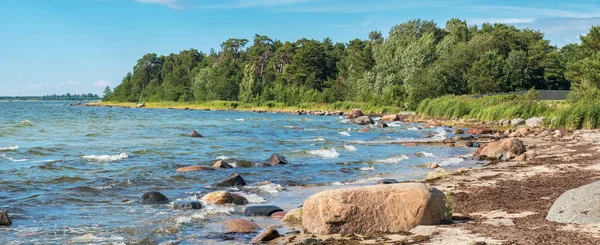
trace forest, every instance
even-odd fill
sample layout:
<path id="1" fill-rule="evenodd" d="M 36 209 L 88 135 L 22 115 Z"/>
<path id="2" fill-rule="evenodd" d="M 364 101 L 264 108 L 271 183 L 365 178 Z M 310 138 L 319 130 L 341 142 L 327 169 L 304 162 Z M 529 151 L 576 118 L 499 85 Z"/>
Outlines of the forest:
<path id="1" fill-rule="evenodd" d="M 60 95 L 52 94 L 54 95 L 34 96 L 0 96 L 0 100 L 7 100 L 26 101 L 43 100 L 41 101 L 60 100 L 84 101 L 98 100 L 102 99 L 96 94 L 89 93 L 87 94 L 75 94 L 65 93 L 67 94 Z"/>
<path id="2" fill-rule="evenodd" d="M 156 102 L 161 101 L 198 102 L 215 100 L 236 101 L 260 105 L 265 103 L 276 102 L 291 106 L 307 103 L 330 103 L 342 101 L 363 102 L 379 106 L 397 106 L 414 111 L 423 100 L 448 95 L 481 94 L 527 90 L 531 89 L 574 90 L 572 98 L 585 97 L 600 86 L 600 26 L 592 26 L 588 35 L 582 35 L 580 44 L 569 44 L 561 48 L 551 45 L 540 31 L 518 28 L 505 24 L 468 25 L 466 21 L 452 18 L 442 28 L 433 21 L 416 19 L 393 26 L 386 37 L 379 31 L 371 31 L 365 39 L 355 39 L 345 43 L 334 43 L 329 37 L 322 40 L 302 39 L 293 42 L 276 40 L 257 34 L 252 40 L 231 38 L 222 43 L 219 51 L 211 50 L 207 53 L 194 49 L 186 50 L 166 56 L 149 53 L 140 58 L 132 69 L 114 89 L 105 88 L 103 100 L 115 102 Z"/>

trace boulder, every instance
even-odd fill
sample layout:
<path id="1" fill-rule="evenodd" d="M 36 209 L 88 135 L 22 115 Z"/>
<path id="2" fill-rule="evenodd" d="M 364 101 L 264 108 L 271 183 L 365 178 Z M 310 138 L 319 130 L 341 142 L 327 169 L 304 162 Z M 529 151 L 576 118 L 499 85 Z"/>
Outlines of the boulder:
<path id="1" fill-rule="evenodd" d="M 521 136 L 525 136 L 531 133 L 531 130 L 529 128 L 525 127 L 521 127 L 517 129 L 514 131 L 520 133 Z"/>
<path id="2" fill-rule="evenodd" d="M 514 138 L 508 138 L 495 142 L 491 142 L 485 146 L 482 150 L 480 154 L 480 158 L 485 159 L 499 159 L 498 156 L 502 155 L 505 157 L 512 157 L 512 155 L 517 156 L 523 154 L 526 150 L 525 146 L 521 140 Z"/>
<path id="3" fill-rule="evenodd" d="M 245 186 L 246 184 L 245 180 L 237 173 L 232 173 L 232 174 L 215 184 L 216 187 L 230 187 L 241 186 Z"/>
<path id="4" fill-rule="evenodd" d="M 144 103 L 140 103 L 138 104 L 137 104 L 136 108 L 141 108 L 145 107 L 145 104 Z"/>
<path id="5" fill-rule="evenodd" d="M 279 212 L 275 212 L 272 214 L 270 216 L 271 219 L 275 219 L 282 220 L 283 218 L 286 214 L 286 212 L 282 211 L 277 211 Z"/>
<path id="6" fill-rule="evenodd" d="M 343 189 L 328 190 L 312 195 L 306 200 L 302 209 L 302 222 L 305 232 L 316 234 L 353 234 L 396 233 L 408 231 L 418 225 L 436 225 L 447 219 L 448 210 L 443 193 L 422 183 L 403 183 L 401 184 L 368 186 Z"/>
<path id="7" fill-rule="evenodd" d="M 303 211 L 302 213 L 302 208 L 295 208 L 297 209 L 293 209 L 289 210 L 283 218 L 282 220 L 287 223 L 296 224 L 302 223 L 302 217 Z"/>
<path id="8" fill-rule="evenodd" d="M 524 119 L 520 118 L 515 118 L 511 120 L 510 123 L 512 126 L 516 126 L 525 125 L 526 123 Z"/>
<path id="9" fill-rule="evenodd" d="M 389 184 L 393 184 L 400 183 L 397 180 L 393 179 L 381 179 L 376 182 L 376 184 L 380 185 L 384 184 L 382 185 Z"/>
<path id="10" fill-rule="evenodd" d="M 526 120 L 525 123 L 527 126 L 528 127 L 538 127 L 542 126 L 543 122 L 543 119 L 539 117 L 533 117 L 531 118 Z"/>
<path id="11" fill-rule="evenodd" d="M 218 160 L 213 166 L 215 168 L 232 168 L 234 167 L 230 164 L 236 164 L 236 160 L 234 159 L 226 159 L 222 160 Z"/>
<path id="12" fill-rule="evenodd" d="M 192 201 L 178 200 L 180 201 L 176 201 L 173 205 L 173 208 L 178 209 L 201 209 L 202 207 L 201 203 L 198 201 Z"/>
<path id="13" fill-rule="evenodd" d="M 449 175 L 450 175 L 450 172 L 440 167 L 438 167 L 433 171 L 429 172 L 426 177 L 426 181 L 435 180 L 444 178 Z"/>
<path id="14" fill-rule="evenodd" d="M 516 131 L 511 133 L 510 132 L 509 137 L 514 138 L 522 137 L 523 136 L 520 132 L 516 132 Z"/>
<path id="15" fill-rule="evenodd" d="M 374 124 L 374 121 L 368 116 L 363 116 L 356 118 L 351 121 L 353 124 L 364 125 Z"/>
<path id="16" fill-rule="evenodd" d="M 464 136 L 457 135 L 452 138 L 452 141 L 458 141 L 471 140 L 476 138 L 472 135 L 466 136 Z"/>
<path id="17" fill-rule="evenodd" d="M 600 181 L 598 181 L 593 183 L 569 190 L 562 194 L 553 204 L 548 212 L 546 219 L 552 221 L 562 223 L 585 224 L 600 224 Z"/>
<path id="18" fill-rule="evenodd" d="M 203 136 L 194 130 L 189 134 L 188 135 L 189 137 L 198 138 L 203 138 Z"/>
<path id="19" fill-rule="evenodd" d="M 503 126 L 507 126 L 510 125 L 510 120 L 508 119 L 501 119 L 499 122 L 499 124 Z"/>
<path id="20" fill-rule="evenodd" d="M 142 204 L 165 204 L 169 202 L 168 198 L 160 192 L 152 191 L 153 192 L 148 192 L 144 193 L 140 200 Z"/>
<path id="21" fill-rule="evenodd" d="M 235 218 L 237 219 L 232 219 L 226 222 L 226 228 L 228 232 L 237 233 L 248 233 L 257 231 L 261 228 L 258 225 L 253 222 L 243 219 Z"/>
<path id="22" fill-rule="evenodd" d="M 480 135 L 483 134 L 491 134 L 494 132 L 491 129 L 487 128 L 472 128 L 468 130 L 466 134 Z"/>
<path id="23" fill-rule="evenodd" d="M 454 173 L 457 174 L 461 174 L 471 171 L 471 169 L 463 167 L 461 168 L 460 168 Z"/>
<path id="24" fill-rule="evenodd" d="M 387 128 L 388 126 L 387 124 L 380 121 L 381 122 L 377 122 L 375 125 L 376 128 Z"/>
<path id="25" fill-rule="evenodd" d="M 288 164 L 286 158 L 276 153 L 273 153 L 267 160 L 266 158 L 266 162 L 272 165 L 284 164 Z"/>
<path id="26" fill-rule="evenodd" d="M 250 206 L 246 207 L 245 212 L 244 212 L 246 216 L 271 216 L 273 213 L 283 211 L 280 207 L 272 205 L 253 205 L 255 206 Z"/>
<path id="27" fill-rule="evenodd" d="M 471 141 L 458 141 L 454 143 L 454 146 L 459 147 L 473 147 L 473 142 Z"/>
<path id="28" fill-rule="evenodd" d="M 385 115 L 381 117 L 381 121 L 388 122 L 398 121 L 400 120 L 400 116 L 399 118 L 398 114 L 392 114 L 388 115 Z"/>
<path id="29" fill-rule="evenodd" d="M 244 205 L 248 203 L 248 200 L 244 197 L 240 195 L 232 193 L 225 191 L 217 191 L 208 194 L 201 198 L 201 199 L 204 203 L 217 205 L 220 204 L 227 204 Z"/>
<path id="30" fill-rule="evenodd" d="M 346 118 L 351 119 L 357 118 L 365 115 L 363 113 L 360 109 L 356 108 L 347 113 Z"/>
<path id="31" fill-rule="evenodd" d="M 267 242 L 275 239 L 279 237 L 280 237 L 280 235 L 278 231 L 274 229 L 270 228 L 272 229 L 268 229 L 262 232 L 252 239 L 252 242 L 256 243 Z"/>
<path id="32" fill-rule="evenodd" d="M 179 168 L 175 171 L 177 172 L 181 172 L 198 171 L 211 171 L 216 170 L 212 167 L 206 166 L 202 166 L 201 165 L 197 166 L 191 166 Z"/>
<path id="33" fill-rule="evenodd" d="M 442 123 L 437 121 L 431 120 L 429 120 L 425 126 L 425 128 L 436 127 L 441 127 L 442 125 Z"/>
<path id="34" fill-rule="evenodd" d="M 464 134 L 465 131 L 462 129 L 455 129 L 453 132 L 453 134 Z"/>
<path id="35" fill-rule="evenodd" d="M 0 226 L 8 226 L 12 225 L 12 222 L 10 218 L 9 219 L 8 211 L 2 210 L 0 210 Z"/>
<path id="36" fill-rule="evenodd" d="M 433 169 L 441 167 L 440 166 L 439 164 L 434 162 L 431 162 L 427 164 L 427 168 Z"/>

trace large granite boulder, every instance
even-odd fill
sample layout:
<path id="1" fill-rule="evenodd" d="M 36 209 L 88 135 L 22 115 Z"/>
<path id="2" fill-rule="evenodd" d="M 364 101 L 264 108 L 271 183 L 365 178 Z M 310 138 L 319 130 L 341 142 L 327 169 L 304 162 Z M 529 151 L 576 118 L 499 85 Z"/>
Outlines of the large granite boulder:
<path id="1" fill-rule="evenodd" d="M 232 174 L 215 184 L 216 187 L 228 187 L 245 186 L 246 184 L 245 180 L 237 173 L 232 173 Z"/>
<path id="2" fill-rule="evenodd" d="M 598 181 L 593 183 L 569 190 L 562 194 L 553 204 L 548 212 L 546 219 L 552 221 L 563 223 L 586 224 L 600 224 L 600 181 Z"/>
<path id="3" fill-rule="evenodd" d="M 285 157 L 280 155 L 276 153 L 273 153 L 266 161 L 267 163 L 273 165 L 284 164 L 288 164 L 288 162 Z"/>
<path id="4" fill-rule="evenodd" d="M 357 118 L 365 115 L 363 113 L 360 109 L 356 108 L 354 109 L 349 112 L 348 112 L 346 117 L 349 119 L 352 119 Z"/>
<path id="5" fill-rule="evenodd" d="M 447 218 L 449 211 L 446 205 L 445 196 L 441 191 L 421 183 L 401 183 L 403 184 L 380 185 L 323 191 L 308 198 L 305 202 L 302 209 L 302 223 L 306 233 L 323 234 L 352 234 L 395 233 L 407 231 L 419 225 L 434 225 L 439 224 Z"/>
<path id="6" fill-rule="evenodd" d="M 226 227 L 228 232 L 237 233 L 246 233 L 258 231 L 260 228 L 258 225 L 251 221 L 243 219 L 235 218 L 237 219 L 232 219 L 226 222 Z"/>
<path id="7" fill-rule="evenodd" d="M 280 237 L 280 235 L 278 231 L 276 229 L 270 228 L 260 233 L 254 238 L 252 240 L 253 243 L 258 243 L 267 242 L 275 239 Z"/>
<path id="8" fill-rule="evenodd" d="M 247 206 L 244 212 L 246 216 L 271 216 L 273 213 L 283 211 L 280 207 L 272 205 L 257 205 L 253 206 Z"/>
<path id="9" fill-rule="evenodd" d="M 521 140 L 514 138 L 508 138 L 495 142 L 491 142 L 482 149 L 480 154 L 480 158 L 485 159 L 493 159 L 508 158 L 515 157 L 522 154 L 526 151 L 526 147 Z M 510 155 L 512 157 L 506 157 Z"/>
<path id="10" fill-rule="evenodd" d="M 207 204 L 219 205 L 220 204 L 227 204 L 244 205 L 248 203 L 248 200 L 243 196 L 225 191 L 217 191 L 208 194 L 201 198 L 202 201 Z"/>
<path id="11" fill-rule="evenodd" d="M 297 208 L 289 210 L 283 218 L 282 220 L 287 223 L 293 223 L 291 224 L 298 223 L 302 223 L 302 208 Z"/>

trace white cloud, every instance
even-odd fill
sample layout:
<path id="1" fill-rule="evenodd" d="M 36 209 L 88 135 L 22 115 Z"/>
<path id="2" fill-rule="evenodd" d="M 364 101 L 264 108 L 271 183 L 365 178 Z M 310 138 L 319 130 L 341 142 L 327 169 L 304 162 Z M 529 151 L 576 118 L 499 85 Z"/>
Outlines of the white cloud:
<path id="1" fill-rule="evenodd" d="M 136 2 L 147 4 L 154 4 L 163 5 L 169 7 L 173 9 L 180 9 L 184 7 L 180 4 L 179 4 L 178 0 L 133 0 Z"/>
<path id="2" fill-rule="evenodd" d="M 105 87 L 110 85 L 111 84 L 107 81 L 103 79 L 100 79 L 102 80 L 97 80 L 99 81 L 95 82 L 93 86 L 96 87 Z"/>
<path id="3" fill-rule="evenodd" d="M 43 84 L 32 84 L 28 85 L 28 88 L 35 89 L 41 89 L 45 87 L 45 85 Z"/>
<path id="4" fill-rule="evenodd" d="M 52 86 L 54 87 L 58 87 L 69 86 L 74 85 L 79 83 L 79 81 L 71 80 L 68 81 L 59 83 L 60 84 L 54 85 Z"/>

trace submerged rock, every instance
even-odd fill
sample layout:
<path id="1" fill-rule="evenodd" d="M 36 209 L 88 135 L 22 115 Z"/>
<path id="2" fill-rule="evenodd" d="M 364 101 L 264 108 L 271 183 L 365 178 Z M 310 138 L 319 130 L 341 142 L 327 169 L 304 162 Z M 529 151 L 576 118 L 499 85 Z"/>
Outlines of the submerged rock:
<path id="1" fill-rule="evenodd" d="M 218 160 L 213 166 L 215 168 L 232 168 L 234 167 L 230 164 L 234 164 L 236 163 L 236 159 L 226 159 L 222 160 Z"/>
<path id="2" fill-rule="evenodd" d="M 388 126 L 387 124 L 380 121 L 381 122 L 377 122 L 375 125 L 376 128 L 387 128 Z"/>
<path id="3" fill-rule="evenodd" d="M 380 185 L 323 191 L 309 197 L 304 203 L 303 209 L 302 222 L 305 232 L 324 235 L 329 234 L 349 234 L 356 233 L 360 234 L 393 233 L 408 231 L 418 225 L 436 225 L 447 219 L 448 210 L 443 193 L 422 183 L 403 183 L 391 185 Z"/>
<path id="4" fill-rule="evenodd" d="M 203 171 L 201 170 L 211 171 L 216 170 L 212 167 L 204 166 L 200 166 L 201 165 L 197 166 L 191 166 L 179 168 L 175 171 L 177 172 L 181 172 L 198 171 Z"/>
<path id="5" fill-rule="evenodd" d="M 245 212 L 244 212 L 246 216 L 271 216 L 273 213 L 283 211 L 280 207 L 272 205 L 256 205 L 254 206 L 250 206 L 246 207 Z"/>
<path id="6" fill-rule="evenodd" d="M 215 184 L 216 187 L 230 187 L 241 186 L 245 186 L 246 184 L 245 180 L 237 173 L 232 173 L 231 175 L 222 180 Z"/>
<path id="7" fill-rule="evenodd" d="M 360 109 L 356 108 L 354 109 L 347 113 L 347 114 L 346 118 L 351 119 L 357 118 L 365 115 L 363 113 Z"/>
<path id="8" fill-rule="evenodd" d="M 271 228 L 264 231 L 259 234 L 254 238 L 251 241 L 257 243 L 270 241 L 280 237 L 280 235 L 278 231 L 274 229 Z"/>
<path id="9" fill-rule="evenodd" d="M 208 194 L 201 198 L 202 201 L 208 204 L 218 205 L 221 204 L 227 204 L 244 205 L 248 203 L 248 200 L 243 196 L 225 191 L 217 191 Z"/>
<path id="10" fill-rule="evenodd" d="M 295 208 L 297 209 L 293 209 L 289 210 L 283 218 L 282 221 L 287 222 L 285 223 L 297 224 L 302 223 L 302 208 Z"/>
<path id="11" fill-rule="evenodd" d="M 381 185 L 389 184 L 393 184 L 400 183 L 397 180 L 393 179 L 381 179 L 376 182 L 376 184 Z"/>
<path id="12" fill-rule="evenodd" d="M 266 162 L 272 165 L 284 164 L 288 164 L 286 158 L 276 153 L 273 153 L 267 160 L 266 158 Z"/>
<path id="13" fill-rule="evenodd" d="M 598 181 L 593 183 L 569 190 L 562 194 L 553 204 L 548 212 L 546 219 L 552 221 L 563 223 L 586 224 L 600 224 L 600 181 Z"/>
<path id="14" fill-rule="evenodd" d="M 187 136 L 191 137 L 196 138 L 203 138 L 203 136 L 194 130 Z"/>
<path id="15" fill-rule="evenodd" d="M 368 116 L 363 116 L 356 118 L 351 121 L 354 124 L 363 125 L 374 124 L 374 121 Z"/>
<path id="16" fill-rule="evenodd" d="M 201 209 L 202 207 L 201 203 L 198 201 L 188 201 L 178 200 L 180 201 L 176 201 L 173 205 L 173 208 L 178 209 Z"/>
<path id="17" fill-rule="evenodd" d="M 235 218 L 237 219 L 233 219 L 226 222 L 226 227 L 228 231 L 228 232 L 239 233 L 248 233 L 257 231 L 261 228 L 256 224 L 254 222 L 243 219 Z"/>
<path id="18" fill-rule="evenodd" d="M 169 202 L 168 198 L 163 194 L 159 192 L 155 191 L 151 191 L 153 192 L 145 192 L 141 198 L 141 203 L 144 204 L 165 204 Z"/>
<path id="19" fill-rule="evenodd" d="M 12 222 L 10 218 L 9 219 L 8 211 L 2 210 L 0 210 L 0 226 L 8 226 L 12 225 Z"/>

